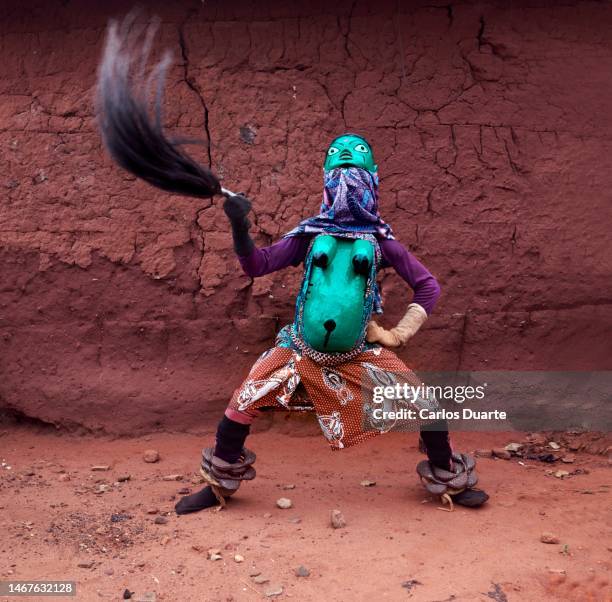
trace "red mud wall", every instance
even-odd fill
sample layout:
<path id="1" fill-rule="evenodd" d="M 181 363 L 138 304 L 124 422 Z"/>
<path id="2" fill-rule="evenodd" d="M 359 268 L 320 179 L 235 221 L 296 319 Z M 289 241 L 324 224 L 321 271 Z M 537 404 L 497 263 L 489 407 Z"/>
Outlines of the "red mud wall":
<path id="1" fill-rule="evenodd" d="M 228 188 L 245 191 L 254 199 L 257 243 L 265 245 L 317 209 L 320 197 L 322 153 L 331 137 L 348 129 L 370 138 L 380 167 L 383 215 L 406 245 L 436 274 L 444 291 L 433 317 L 401 356 L 418 369 L 611 369 L 612 272 L 609 242 L 612 187 L 612 4 L 603 2 L 490 2 L 445 5 L 428 2 L 244 2 L 146 2 L 162 20 L 158 46 L 171 48 L 177 61 L 168 79 L 166 123 L 173 131 L 210 141 L 192 152 L 222 175 Z M 116 433 L 212 426 L 231 393 L 259 352 L 272 344 L 276 328 L 290 320 L 300 269 L 291 269 L 250 283 L 233 256 L 227 224 L 219 204 L 169 196 L 127 176 L 104 155 L 91 113 L 95 74 L 107 19 L 130 8 L 126 3 L 4 0 L 0 22 L 0 407 L 36 420 Z M 397 318 L 409 299 L 407 287 L 393 274 L 383 275 L 388 324 Z"/>

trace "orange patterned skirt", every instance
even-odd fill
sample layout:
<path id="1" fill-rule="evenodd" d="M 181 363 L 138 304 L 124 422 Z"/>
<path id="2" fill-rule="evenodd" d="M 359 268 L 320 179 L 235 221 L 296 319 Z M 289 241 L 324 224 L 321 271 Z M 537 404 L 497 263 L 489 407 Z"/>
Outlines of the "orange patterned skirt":
<path id="1" fill-rule="evenodd" d="M 396 426 L 396 419 L 377 419 L 374 409 L 381 406 L 372 403 L 374 388 L 403 383 L 417 387 L 423 383 L 393 352 L 374 344 L 353 358 L 343 363 L 329 367 L 318 363 L 298 350 L 288 347 L 274 347 L 264 352 L 253 365 L 247 378 L 235 391 L 228 407 L 228 411 L 254 416 L 263 408 L 290 410 L 313 410 L 316 414 L 321 429 L 333 450 L 346 448 L 390 430 Z M 405 400 L 385 400 L 386 409 L 396 410 L 415 406 Z M 402 426 L 402 430 L 419 430 L 424 421 L 412 420 Z"/>

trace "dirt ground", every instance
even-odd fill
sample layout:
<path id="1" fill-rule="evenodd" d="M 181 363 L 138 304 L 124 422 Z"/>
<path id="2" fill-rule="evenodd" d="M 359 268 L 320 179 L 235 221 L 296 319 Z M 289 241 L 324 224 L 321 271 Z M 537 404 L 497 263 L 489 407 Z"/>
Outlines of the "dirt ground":
<path id="1" fill-rule="evenodd" d="M 425 494 L 413 470 L 420 459 L 415 435 L 393 434 L 338 453 L 331 453 L 322 437 L 289 437 L 271 431 L 251 436 L 248 445 L 258 453 L 256 480 L 246 483 L 224 512 L 209 511 L 178 517 L 172 507 L 184 488 L 199 489 L 195 472 L 201 448 L 212 439 L 185 434 L 162 434 L 130 439 L 87 438 L 43 432 L 22 426 L 9 426 L 0 435 L 0 499 L 1 521 L 0 580 L 76 580 L 78 601 L 121 600 L 128 589 L 132 600 L 196 601 L 246 601 L 271 598 L 304 601 L 348 600 L 479 601 L 611 600 L 610 469 L 607 457 L 561 447 L 555 454 L 571 462 L 548 463 L 517 457 L 508 460 L 483 456 L 479 461 L 480 483 L 492 497 L 482 510 L 458 508 L 451 513 L 438 510 L 438 502 Z M 499 448 L 526 437 L 521 433 L 455 434 L 454 445 L 463 450 Z M 339 508 L 346 520 L 345 528 L 333 529 L 330 523 L 330 511 Z M 157 449 L 161 460 L 145 464 L 143 451 Z M 282 510 L 275 505 L 279 497 L 291 498 L 292 508 Z M 558 544 L 540 542 L 545 531 L 558 538 Z M 91 470 L 95 465 L 107 465 L 109 470 Z M 376 481 L 374 486 L 363 486 L 363 480 Z M 210 560 L 211 551 L 222 558 Z"/>

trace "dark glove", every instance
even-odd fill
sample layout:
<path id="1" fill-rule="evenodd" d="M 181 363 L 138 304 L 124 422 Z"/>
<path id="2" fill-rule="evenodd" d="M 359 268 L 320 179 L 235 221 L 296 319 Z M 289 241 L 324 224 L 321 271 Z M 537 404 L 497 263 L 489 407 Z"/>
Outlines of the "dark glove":
<path id="1" fill-rule="evenodd" d="M 239 194 L 227 198 L 224 202 L 223 208 L 230 221 L 235 253 L 240 256 L 248 256 L 254 250 L 255 246 L 249 234 L 249 229 L 251 224 L 247 216 L 251 208 L 251 201 L 243 195 Z"/>
<path id="2" fill-rule="evenodd" d="M 245 220 L 247 215 L 251 209 L 251 202 L 248 198 L 241 194 L 228 197 L 224 202 L 223 208 L 227 216 L 231 222 Z"/>

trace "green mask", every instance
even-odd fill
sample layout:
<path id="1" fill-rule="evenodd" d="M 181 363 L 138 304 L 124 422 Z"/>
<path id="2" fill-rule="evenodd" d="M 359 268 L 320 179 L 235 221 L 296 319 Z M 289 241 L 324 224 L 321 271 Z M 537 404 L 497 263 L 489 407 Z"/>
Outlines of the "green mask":
<path id="1" fill-rule="evenodd" d="M 363 138 L 353 134 L 345 134 L 333 140 L 327 151 L 324 166 L 324 171 L 329 171 L 336 168 L 352 166 L 365 169 L 371 172 L 376 172 L 378 168 L 374 161 L 373 153 L 368 142 Z"/>

